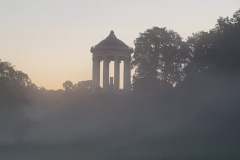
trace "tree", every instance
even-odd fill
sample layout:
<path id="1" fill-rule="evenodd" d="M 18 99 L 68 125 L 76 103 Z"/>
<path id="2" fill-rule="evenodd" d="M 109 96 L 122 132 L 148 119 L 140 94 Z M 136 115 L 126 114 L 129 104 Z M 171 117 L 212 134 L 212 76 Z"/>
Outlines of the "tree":
<path id="1" fill-rule="evenodd" d="M 231 72 L 239 72 L 240 70 L 240 63 L 239 65 L 240 57 L 240 27 L 240 8 L 239 10 L 235 12 L 232 18 L 219 18 L 216 27 L 210 31 L 210 34 L 214 37 L 212 49 L 210 51 L 214 57 L 212 62 L 217 69 L 218 71 Z"/>
<path id="2" fill-rule="evenodd" d="M 202 31 L 194 34 L 190 37 L 188 38 L 187 43 L 189 50 L 189 62 L 187 66 L 186 66 L 184 70 L 187 76 L 187 78 L 190 78 L 195 76 L 202 72 L 206 71 L 207 70 L 211 67 L 211 64 L 209 62 L 208 53 L 212 46 L 211 37 L 209 33 L 207 32 Z"/>
<path id="3" fill-rule="evenodd" d="M 132 67 L 136 67 L 135 73 L 133 77 L 133 88 L 136 89 L 151 90 L 155 88 L 162 87 L 172 87 L 184 79 L 184 74 L 183 70 L 188 60 L 188 51 L 186 43 L 183 42 L 179 34 L 171 30 L 164 28 L 153 27 L 152 29 L 147 29 L 144 33 L 140 33 L 140 35 L 135 41 L 135 48 L 132 61 Z"/>
<path id="4" fill-rule="evenodd" d="M 69 81 L 64 82 L 63 85 L 64 90 L 69 91 L 79 91 L 84 92 L 89 91 L 91 90 L 92 82 L 91 80 L 81 81 L 77 82 L 79 83 L 73 84 L 73 82 L 72 82 L 68 80 Z"/>
<path id="5" fill-rule="evenodd" d="M 73 90 L 74 86 L 72 82 L 68 80 L 69 81 L 64 82 L 63 85 L 64 90 L 69 91 Z"/>
<path id="6" fill-rule="evenodd" d="M 232 18 L 224 18 L 220 17 L 215 27 L 208 32 L 200 32 L 188 38 L 187 44 L 191 50 L 191 59 L 189 64 L 186 68 L 187 77 L 190 78 L 200 74 L 201 73 L 210 73 L 229 72 L 227 73 L 236 72 L 240 72 L 240 45 L 239 47 L 240 41 L 240 10 L 238 10 L 233 16 Z"/>
<path id="7" fill-rule="evenodd" d="M 91 80 L 87 80 L 85 81 L 80 81 L 76 84 L 74 84 L 74 90 L 78 90 L 83 92 L 90 91 L 91 90 L 92 82 Z"/>
<path id="8" fill-rule="evenodd" d="M 28 128 L 32 125 L 32 122 L 25 117 L 23 109 L 25 106 L 30 104 L 30 102 L 28 98 L 27 97 L 27 93 L 29 89 L 34 89 L 36 86 L 32 83 L 27 74 L 24 73 L 20 71 L 15 70 L 13 66 L 8 62 L 2 62 L 0 59 L 0 131 L 1 131 L 9 135 L 12 135 L 16 142 L 22 142 L 27 133 Z"/>

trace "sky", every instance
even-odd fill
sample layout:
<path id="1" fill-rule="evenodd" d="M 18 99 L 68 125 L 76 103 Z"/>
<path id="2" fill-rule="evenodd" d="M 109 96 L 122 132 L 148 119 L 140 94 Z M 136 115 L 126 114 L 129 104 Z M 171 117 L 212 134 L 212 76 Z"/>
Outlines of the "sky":
<path id="1" fill-rule="evenodd" d="M 98 44 L 99 42 L 107 37 L 111 30 L 114 30 L 116 36 L 130 46 L 134 48 L 134 41 L 142 32 L 155 26 L 160 27 L 166 27 L 177 32 L 185 39 L 193 33 L 204 30 L 207 31 L 215 26 L 217 20 L 220 16 L 224 17 L 231 16 L 240 8 L 240 0 L 167 0 L 122 0 L 120 1 L 112 0 L 24 0 L 0 0 L 0 60 L 10 62 L 14 65 L 16 69 L 28 74 L 31 79 L 37 86 L 49 89 L 61 89 L 63 83 L 67 80 L 77 83 L 78 81 L 91 80 L 92 62 L 92 56 L 90 50 L 91 47 Z M 109 76 L 113 75 L 112 69 Z"/>

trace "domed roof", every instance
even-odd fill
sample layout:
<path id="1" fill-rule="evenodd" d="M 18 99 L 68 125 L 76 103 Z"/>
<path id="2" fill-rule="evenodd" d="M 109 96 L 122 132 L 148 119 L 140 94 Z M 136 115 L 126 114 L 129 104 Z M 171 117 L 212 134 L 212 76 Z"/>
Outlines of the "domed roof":
<path id="1" fill-rule="evenodd" d="M 133 51 L 133 49 L 128 46 L 122 41 L 117 38 L 114 33 L 114 31 L 111 31 L 108 37 L 100 42 L 100 43 L 95 46 L 91 48 L 91 52 L 94 53 L 92 52 L 97 51 L 114 50 L 118 50 L 130 52 L 132 53 Z"/>

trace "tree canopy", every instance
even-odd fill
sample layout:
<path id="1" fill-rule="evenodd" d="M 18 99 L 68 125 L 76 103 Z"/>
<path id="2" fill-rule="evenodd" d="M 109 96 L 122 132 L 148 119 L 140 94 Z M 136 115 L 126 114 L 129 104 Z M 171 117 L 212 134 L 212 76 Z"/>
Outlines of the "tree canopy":
<path id="1" fill-rule="evenodd" d="M 144 33 L 140 33 L 139 37 L 135 41 L 135 48 L 132 61 L 132 67 L 136 67 L 135 73 L 133 77 L 133 88 L 136 89 L 143 89 L 143 90 L 156 88 L 156 86 L 161 87 L 172 87 L 184 79 L 184 74 L 183 69 L 187 62 L 188 58 L 187 52 L 188 50 L 186 44 L 182 40 L 179 34 L 171 30 L 164 28 L 153 27 L 152 29 L 147 29 Z"/>
<path id="2" fill-rule="evenodd" d="M 199 32 L 195 34 L 188 38 L 187 43 L 190 49 L 191 60 L 186 70 L 188 77 L 194 77 L 194 75 L 198 75 L 199 73 L 212 72 L 210 73 L 229 72 L 227 73 L 236 72 L 240 71 L 240 40 L 240 10 L 236 11 L 231 19 L 228 17 L 224 18 L 220 17 L 217 22 L 216 26 L 208 32 Z"/>
<path id="3" fill-rule="evenodd" d="M 235 73 L 240 71 L 240 29 L 240 10 L 237 10 L 231 18 L 228 17 L 224 18 L 219 18 L 215 27 L 207 32 L 203 31 L 196 33 L 189 37 L 186 42 L 183 41 L 179 34 L 171 30 L 164 28 L 153 27 L 140 34 L 138 38 L 134 41 L 135 47 L 132 63 L 132 67 L 135 68 L 135 73 L 133 77 L 133 89 L 152 90 L 161 87 L 172 87 L 178 84 L 184 80 L 190 79 L 203 73 L 221 73 L 225 72 L 230 73 Z"/>
<path id="4" fill-rule="evenodd" d="M 79 81 L 79 82 L 75 84 L 72 82 L 68 80 L 63 83 L 63 87 L 65 91 L 75 91 L 86 92 L 91 90 L 92 82 L 91 80 L 81 81 Z"/>
<path id="5" fill-rule="evenodd" d="M 32 83 L 27 74 L 24 73 L 20 71 L 15 70 L 13 66 L 8 62 L 2 62 L 0 59 L 0 130 L 13 136 L 14 139 L 19 142 L 22 141 L 26 133 L 28 128 L 32 123 L 25 116 L 23 111 L 23 107 L 30 104 L 30 101 L 28 97 L 27 98 L 27 93 L 30 88 L 33 89 L 37 87 Z"/>

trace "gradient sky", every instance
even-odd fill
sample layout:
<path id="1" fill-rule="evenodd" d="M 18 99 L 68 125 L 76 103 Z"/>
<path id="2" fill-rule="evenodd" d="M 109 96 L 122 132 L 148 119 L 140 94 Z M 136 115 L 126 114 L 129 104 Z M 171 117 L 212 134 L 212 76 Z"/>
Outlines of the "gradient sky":
<path id="1" fill-rule="evenodd" d="M 108 36 L 110 31 L 114 30 L 117 37 L 125 42 L 129 46 L 134 47 L 133 41 L 138 37 L 139 33 L 154 26 L 165 27 L 172 29 L 180 34 L 185 39 L 193 33 L 199 31 L 203 30 L 207 31 L 215 25 L 218 18 L 221 17 L 232 16 L 234 12 L 240 8 L 240 0 L 167 0 L 123 0 L 119 1 L 111 0 L 85 0 L 0 0 L 0 59 L 3 61 L 8 61 L 12 63 L 16 69 L 27 73 L 34 83 L 38 86 L 42 86 L 48 89 L 57 89 L 62 88 L 62 83 L 69 79 L 75 83 L 79 81 L 91 79 L 92 62 L 91 57 L 90 48 L 95 45 Z"/>

